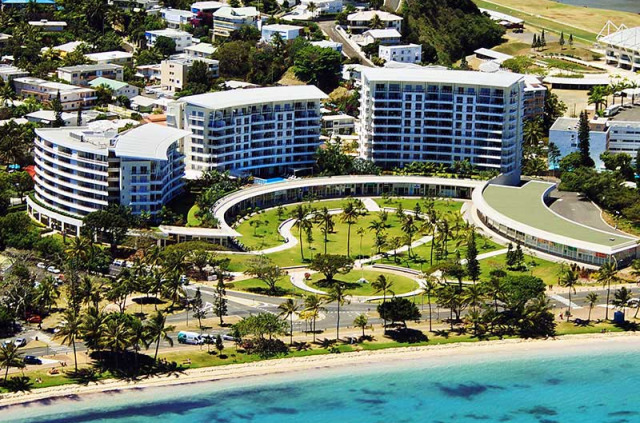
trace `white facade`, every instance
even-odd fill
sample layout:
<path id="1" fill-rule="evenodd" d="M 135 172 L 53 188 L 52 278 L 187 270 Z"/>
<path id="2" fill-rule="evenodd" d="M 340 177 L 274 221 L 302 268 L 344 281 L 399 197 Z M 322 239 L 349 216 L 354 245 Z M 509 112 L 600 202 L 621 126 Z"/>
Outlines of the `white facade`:
<path id="1" fill-rule="evenodd" d="M 259 29 L 261 24 L 260 17 L 260 12 L 254 7 L 240 7 L 236 8 L 228 7 L 223 7 L 213 12 L 213 25 L 214 37 L 228 37 L 232 32 L 241 28 L 242 26 L 247 25 L 254 26 Z"/>
<path id="2" fill-rule="evenodd" d="M 297 169 L 312 167 L 314 163 L 314 155 L 320 143 L 320 102 L 328 96 L 314 86 L 285 86 L 277 87 L 246 89 L 210 93 L 182 98 L 168 109 L 167 120 L 169 125 L 190 130 L 192 134 L 183 145 L 188 177 L 195 177 L 203 171 L 214 169 L 221 171 L 229 171 L 235 174 L 249 174 L 263 176 L 292 173 Z"/>
<path id="3" fill-rule="evenodd" d="M 343 47 L 341 43 L 333 41 L 327 40 L 324 40 L 320 41 L 312 41 L 311 44 L 312 45 L 323 48 L 329 48 L 340 53 L 342 53 Z"/>
<path id="4" fill-rule="evenodd" d="M 176 52 L 183 52 L 185 48 L 192 45 L 192 36 L 189 32 L 173 29 L 163 29 L 161 30 L 153 30 L 145 32 L 145 37 L 147 41 L 147 46 L 152 47 L 154 46 L 159 36 L 160 37 L 166 37 L 171 39 L 175 42 L 176 48 Z"/>
<path id="5" fill-rule="evenodd" d="M 114 100 L 120 96 L 124 96 L 130 99 L 138 95 L 140 91 L 139 87 L 120 81 L 111 80 L 106 78 L 97 78 L 89 83 L 90 86 L 96 88 L 103 85 L 107 86 L 111 90 Z"/>
<path id="6" fill-rule="evenodd" d="M 392 29 L 374 29 L 366 31 L 362 36 L 363 40 L 362 44 L 367 45 L 373 43 L 378 42 L 382 45 L 398 45 L 401 40 L 401 35 L 396 29 Z"/>
<path id="7" fill-rule="evenodd" d="M 640 70 L 640 26 L 635 28 L 623 29 L 599 39 L 598 43 L 603 46 L 606 52 L 605 57 L 608 64 L 616 65 L 618 67 L 630 70 L 636 71 Z"/>
<path id="8" fill-rule="evenodd" d="M 335 115 L 322 115 L 322 126 L 329 134 L 342 135 L 349 135 L 354 133 L 357 120 L 355 117 L 345 114 L 339 114 Z"/>
<path id="9" fill-rule="evenodd" d="M 549 134 L 549 143 L 553 143 L 558 147 L 560 154 L 560 159 L 571 153 L 579 152 L 578 139 L 579 118 L 565 118 L 563 117 L 558 119 L 550 129 Z M 609 129 L 606 125 L 606 120 L 599 119 L 590 121 L 590 155 L 595 163 L 597 169 L 604 169 L 604 165 L 599 156 L 607 150 L 607 146 L 609 142 Z"/>
<path id="10" fill-rule="evenodd" d="M 206 58 L 210 58 L 213 53 L 218 49 L 211 44 L 207 43 L 199 43 L 185 48 L 184 53 L 189 57 Z"/>
<path id="11" fill-rule="evenodd" d="M 123 81 L 123 66 L 112 64 L 92 64 L 90 65 L 81 65 L 57 68 L 57 74 L 58 78 L 71 84 L 80 85 L 87 85 L 92 80 L 101 77 L 112 79 L 119 81 Z"/>
<path id="12" fill-rule="evenodd" d="M 298 37 L 303 27 L 291 25 L 277 24 L 271 25 L 264 25 L 262 28 L 262 40 L 266 42 L 271 42 L 274 35 L 279 34 L 283 41 L 287 41 L 292 40 Z"/>
<path id="13" fill-rule="evenodd" d="M 0 78 L 6 83 L 11 81 L 16 78 L 25 77 L 29 76 L 29 72 L 27 71 L 11 65 L 0 65 Z"/>
<path id="14" fill-rule="evenodd" d="M 372 10 L 368 11 L 358 11 L 347 16 L 348 28 L 353 33 L 363 32 L 370 28 L 372 19 L 377 16 L 380 20 L 386 29 L 396 29 L 397 31 L 401 31 L 403 18 L 399 16 L 383 11 L 376 10 Z"/>
<path id="15" fill-rule="evenodd" d="M 209 70 L 214 78 L 218 77 L 219 73 L 219 61 L 211 59 L 187 56 L 170 58 L 161 62 L 161 77 L 160 79 L 162 88 L 172 92 L 177 92 L 183 89 L 187 81 L 188 72 L 195 62 L 199 61 L 207 64 Z"/>
<path id="16" fill-rule="evenodd" d="M 625 153 L 629 155 L 634 159 L 636 158 L 637 150 L 640 149 L 640 122 L 622 121 L 614 121 L 608 121 L 609 133 L 608 151 L 612 153 Z"/>
<path id="17" fill-rule="evenodd" d="M 148 80 L 161 80 L 161 65 L 159 62 L 158 64 L 144 65 L 137 66 L 136 69 L 137 71 L 136 76 L 142 77 Z"/>
<path id="18" fill-rule="evenodd" d="M 314 3 L 316 7 L 314 14 L 336 14 L 341 12 L 343 8 L 343 0 L 320 0 L 316 1 L 310 0 L 301 0 L 300 2 L 301 6 L 308 10 L 310 3 Z M 294 2 L 290 2 L 291 5 Z"/>
<path id="19" fill-rule="evenodd" d="M 48 81 L 39 78 L 27 77 L 13 79 L 13 82 L 15 91 L 18 96 L 27 97 L 33 97 L 43 103 L 48 104 L 57 97 L 59 92 L 63 111 L 75 110 L 88 108 L 93 105 L 96 99 L 96 93 L 93 89 L 66 84 Z"/>
<path id="20" fill-rule="evenodd" d="M 508 73 L 497 75 L 477 72 L 428 69 L 411 69 L 367 68 L 362 70 L 362 84 L 360 114 L 360 155 L 387 169 L 404 166 L 416 161 L 440 163 L 450 165 L 458 161 L 467 160 L 479 170 L 491 170 L 519 176 L 521 156 L 524 82 L 522 75 Z"/>
<path id="21" fill-rule="evenodd" d="M 37 129 L 34 149 L 35 163 L 35 197 L 28 200 L 28 211 L 34 218 L 51 227 L 62 230 L 69 229 L 78 233 L 82 218 L 92 212 L 101 210 L 112 204 L 119 204 L 129 207 L 135 215 L 146 211 L 155 217 L 164 205 L 182 191 L 183 186 L 184 166 L 178 148 L 179 141 L 188 133 L 154 124 L 149 124 L 118 134 L 117 123 L 101 121 L 92 123 L 89 127 Z"/>
<path id="22" fill-rule="evenodd" d="M 408 45 L 386 46 L 380 44 L 378 56 L 388 62 L 391 61 L 402 63 L 420 63 L 422 60 L 422 45 L 409 44 Z"/>
<path id="23" fill-rule="evenodd" d="M 128 52 L 120 51 L 109 51 L 105 52 L 85 54 L 84 57 L 94 63 L 101 64 L 131 65 L 133 62 L 133 54 Z"/>
<path id="24" fill-rule="evenodd" d="M 195 14 L 191 11 L 187 10 L 183 10 L 168 8 L 160 8 L 160 14 L 167 24 L 167 28 L 179 29 L 181 25 L 185 25 L 189 24 L 190 20 L 194 18 Z"/>
<path id="25" fill-rule="evenodd" d="M 225 3 L 214 1 L 203 1 L 201 2 L 196 2 L 191 5 L 191 11 L 196 14 L 200 12 L 207 13 L 212 13 L 226 5 Z"/>

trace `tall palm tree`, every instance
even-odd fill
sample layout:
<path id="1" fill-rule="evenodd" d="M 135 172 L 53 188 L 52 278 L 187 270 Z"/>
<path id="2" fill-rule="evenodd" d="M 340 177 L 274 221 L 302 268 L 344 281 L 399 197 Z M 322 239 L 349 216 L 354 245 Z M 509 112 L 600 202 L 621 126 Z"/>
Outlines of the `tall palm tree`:
<path id="1" fill-rule="evenodd" d="M 76 373 L 78 369 L 77 359 L 76 340 L 79 335 L 80 329 L 80 319 L 76 310 L 72 306 L 71 308 L 66 309 L 62 316 L 61 324 L 59 328 L 59 332 L 54 335 L 55 338 L 60 338 L 63 344 L 72 346 L 74 355 L 74 366 Z"/>
<path id="2" fill-rule="evenodd" d="M 588 321 L 592 320 L 591 319 L 591 315 L 592 311 L 596 304 L 599 299 L 599 295 L 595 292 L 591 292 L 587 294 L 585 299 L 585 303 L 587 303 L 589 308 L 588 317 Z"/>
<path id="3" fill-rule="evenodd" d="M 572 293 L 576 293 L 575 286 L 578 284 L 579 276 L 577 265 L 573 264 L 570 267 L 566 268 L 559 278 L 559 286 L 565 287 L 569 289 L 569 295 L 568 293 L 569 301 L 567 313 L 567 321 L 571 320 L 570 319 L 571 313 L 571 299 Z"/>
<path id="4" fill-rule="evenodd" d="M 81 263 L 87 258 L 90 242 L 87 238 L 83 237 L 74 237 L 68 245 L 65 251 L 66 256 L 77 263 Z"/>
<path id="5" fill-rule="evenodd" d="M 40 283 L 36 290 L 35 302 L 42 308 L 47 310 L 47 313 L 50 313 L 52 306 L 56 304 L 56 300 L 59 298 L 60 294 L 58 287 L 56 285 L 54 278 L 51 276 L 46 276 Z"/>
<path id="6" fill-rule="evenodd" d="M 422 286 L 423 296 L 427 295 L 427 299 L 429 311 L 429 331 L 432 332 L 432 308 L 431 299 L 432 295 L 436 290 L 438 285 L 436 276 L 430 275 L 426 275 L 426 274 L 422 276 L 424 281 Z"/>
<path id="7" fill-rule="evenodd" d="M 351 230 L 351 226 L 356 223 L 361 214 L 360 210 L 355 205 L 354 201 L 350 201 L 343 209 L 342 213 L 340 215 L 340 219 L 342 223 L 346 223 L 348 227 L 347 240 L 347 256 L 350 257 L 350 248 Z"/>
<path id="8" fill-rule="evenodd" d="M 373 287 L 375 293 L 383 293 L 383 304 L 386 303 L 387 295 L 388 294 L 394 295 L 394 292 L 392 290 L 393 282 L 385 277 L 385 276 L 381 274 L 376 279 L 376 280 L 371 283 L 372 289 Z M 386 316 L 382 315 L 383 320 L 385 329 L 386 331 Z"/>
<path id="9" fill-rule="evenodd" d="M 295 221 L 293 227 L 298 229 L 299 235 L 300 250 L 301 256 L 302 261 L 304 261 L 303 238 L 302 234 L 312 229 L 312 223 L 309 217 L 309 210 L 302 205 L 297 205 L 294 209 L 291 216 Z"/>
<path id="10" fill-rule="evenodd" d="M 368 323 L 368 319 L 366 315 L 367 314 L 360 314 L 355 318 L 353 323 L 355 327 L 358 327 L 362 329 L 362 336 L 364 339 L 365 333 L 365 328 L 367 327 Z"/>
<path id="11" fill-rule="evenodd" d="M 344 284 L 339 282 L 335 282 L 330 288 L 328 297 L 327 302 L 336 302 L 337 306 L 336 336 L 336 341 L 340 340 L 339 336 L 340 318 L 341 307 L 350 302 L 346 293 L 346 288 Z"/>
<path id="12" fill-rule="evenodd" d="M 14 342 L 10 342 L 5 344 L 0 345 L 0 368 L 2 367 L 6 368 L 4 379 L 5 385 L 8 377 L 8 370 L 12 367 L 24 368 L 24 363 L 19 352 L 19 348 Z"/>
<path id="13" fill-rule="evenodd" d="M 589 93 L 588 100 L 588 104 L 594 104 L 597 112 L 601 111 L 601 106 L 607 104 L 607 99 L 608 91 L 607 87 L 601 86 L 594 86 Z"/>
<path id="14" fill-rule="evenodd" d="M 119 368 L 119 360 L 120 354 L 130 346 L 132 342 L 132 335 L 126 324 L 121 320 L 114 318 L 108 318 L 105 323 L 103 329 L 103 335 L 101 341 L 101 345 L 102 347 L 110 350 L 115 356 L 115 367 Z"/>
<path id="15" fill-rule="evenodd" d="M 357 228 L 356 233 L 359 237 L 359 255 L 361 259 L 363 258 L 362 249 L 362 243 L 364 236 L 366 233 L 366 229 L 363 227 L 358 227 L 358 230 Z"/>
<path id="16" fill-rule="evenodd" d="M 604 263 L 600 268 L 597 274 L 597 281 L 602 283 L 603 287 L 607 288 L 606 304 L 605 313 L 605 320 L 608 320 L 608 314 L 609 310 L 610 298 L 611 284 L 617 282 L 619 279 L 617 275 L 617 264 L 613 259 Z"/>
<path id="17" fill-rule="evenodd" d="M 279 315 L 285 319 L 289 318 L 290 324 L 290 345 L 294 344 L 292 340 L 293 334 L 293 318 L 296 312 L 299 310 L 300 306 L 292 299 L 288 299 L 277 307 L 280 311 Z"/>
<path id="18" fill-rule="evenodd" d="M 466 304 L 467 304 L 475 311 L 484 304 L 485 293 L 484 286 L 480 284 L 475 284 L 464 287 L 461 293 L 462 298 L 460 299 Z"/>
<path id="19" fill-rule="evenodd" d="M 542 128 L 542 124 L 541 119 L 530 119 L 525 122 L 523 130 L 523 139 L 526 145 L 531 146 L 538 146 L 542 140 L 544 136 L 544 132 Z"/>
<path id="20" fill-rule="evenodd" d="M 625 312 L 625 308 L 629 305 L 629 303 L 633 298 L 633 293 L 625 287 L 618 289 L 614 294 L 614 300 L 612 301 L 613 305 L 620 309 L 624 317 Z"/>
<path id="21" fill-rule="evenodd" d="M 324 240 L 324 253 L 326 256 L 327 252 L 328 234 L 332 232 L 334 229 L 333 215 L 329 213 L 328 207 L 323 207 L 320 211 L 316 212 L 315 217 L 316 222 L 320 225 Z"/>
<path id="22" fill-rule="evenodd" d="M 316 321 L 318 317 L 321 312 L 326 310 L 323 306 L 324 303 L 322 298 L 315 294 L 311 294 L 306 296 L 304 302 L 304 310 L 309 313 L 312 317 L 312 321 L 313 343 L 316 339 Z"/>
<path id="23" fill-rule="evenodd" d="M 160 342 L 164 340 L 169 343 L 170 346 L 173 346 L 173 340 L 168 334 L 174 330 L 175 330 L 175 326 L 166 326 L 166 316 L 161 311 L 157 311 L 150 319 L 145 322 L 147 334 L 147 338 L 150 343 L 156 342 L 154 357 L 155 362 L 157 359 Z"/>
<path id="24" fill-rule="evenodd" d="M 415 223 L 415 219 L 413 215 L 406 215 L 402 222 L 401 229 L 404 233 L 407 239 L 408 250 L 407 251 L 409 259 L 412 257 L 412 247 L 411 245 L 413 241 L 413 237 L 418 229 Z"/>
<path id="25" fill-rule="evenodd" d="M 90 306 L 83 316 L 80 325 L 80 334 L 86 347 L 91 350 L 98 350 L 100 347 L 104 329 L 104 324 L 106 317 L 105 313 L 100 312 L 96 306 Z"/>

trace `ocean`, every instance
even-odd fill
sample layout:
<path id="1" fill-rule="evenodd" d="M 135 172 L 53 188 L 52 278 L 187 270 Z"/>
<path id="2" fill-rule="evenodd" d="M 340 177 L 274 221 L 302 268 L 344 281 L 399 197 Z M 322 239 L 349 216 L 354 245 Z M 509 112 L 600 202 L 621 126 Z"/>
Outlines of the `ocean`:
<path id="1" fill-rule="evenodd" d="M 0 421 L 51 423 L 157 423 L 161 422 L 184 423 L 290 423 L 364 422 L 371 423 L 453 422 L 462 423 L 494 422 L 527 423 L 583 423 L 587 422 L 622 423 L 640 421 L 640 351 L 631 351 L 621 347 L 612 349 L 556 349 L 552 352 L 528 353 L 520 349 L 512 354 L 493 354 L 458 357 L 455 348 L 450 353 L 434 360 L 403 360 L 392 364 L 353 366 L 250 379 L 239 379 L 232 382 L 190 384 L 161 388 L 131 390 L 11 407 L 0 410 Z"/>
<path id="2" fill-rule="evenodd" d="M 624 11 L 638 13 L 640 13 L 640 0 L 554 0 L 561 3 L 562 3 L 580 6 L 585 6 L 590 7 Z"/>

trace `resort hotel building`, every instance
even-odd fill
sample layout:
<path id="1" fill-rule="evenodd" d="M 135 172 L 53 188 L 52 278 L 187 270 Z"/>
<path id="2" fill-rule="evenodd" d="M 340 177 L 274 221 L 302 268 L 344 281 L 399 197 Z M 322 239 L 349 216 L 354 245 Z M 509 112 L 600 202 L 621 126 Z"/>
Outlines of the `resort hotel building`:
<path id="1" fill-rule="evenodd" d="M 187 178 L 196 178 L 204 171 L 211 170 L 228 171 L 234 175 L 279 176 L 309 170 L 315 162 L 314 155 L 320 144 L 321 117 L 320 112 L 321 101 L 328 96 L 314 86 L 284 86 L 276 87 L 231 90 L 184 97 L 168 106 L 167 124 L 191 132 L 185 140 L 183 148 Z"/>
<path id="2" fill-rule="evenodd" d="M 123 205 L 131 208 L 133 214 L 149 213 L 154 218 L 163 206 L 183 190 L 184 167 L 183 158 L 179 151 L 179 144 L 188 132 L 155 124 L 147 124 L 119 133 L 129 121 L 98 121 L 83 127 L 59 128 L 37 128 L 34 150 L 35 162 L 35 192 L 27 201 L 28 213 L 36 220 L 52 228 L 72 234 L 79 234 L 84 216 L 112 205 Z"/>
<path id="3" fill-rule="evenodd" d="M 598 39 L 598 43 L 602 46 L 606 52 L 605 57 L 607 64 L 611 64 L 621 68 L 636 71 L 640 70 L 640 27 L 622 28 L 615 32 L 609 34 Z"/>
<path id="4" fill-rule="evenodd" d="M 524 99 L 524 76 L 512 73 L 488 73 L 434 69 L 407 69 L 367 68 L 362 70 L 361 84 L 360 127 L 359 151 L 361 157 L 371 160 L 383 168 L 389 169 L 407 165 L 413 162 L 431 162 L 449 165 L 467 159 L 476 169 L 512 175 L 514 181 L 519 179 L 520 171 Z"/>

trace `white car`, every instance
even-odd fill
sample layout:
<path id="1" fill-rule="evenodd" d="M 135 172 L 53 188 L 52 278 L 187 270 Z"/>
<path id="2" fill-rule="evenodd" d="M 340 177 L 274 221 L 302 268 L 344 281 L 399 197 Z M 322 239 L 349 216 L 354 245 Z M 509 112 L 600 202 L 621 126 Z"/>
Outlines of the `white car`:
<path id="1" fill-rule="evenodd" d="M 37 268 L 44 269 L 46 269 L 47 266 L 46 265 L 44 262 L 41 262 L 37 263 Z"/>
<path id="2" fill-rule="evenodd" d="M 61 271 L 53 266 L 49 266 L 46 270 L 51 273 L 57 274 L 61 273 L 59 272 Z"/>
<path id="3" fill-rule="evenodd" d="M 120 267 L 123 266 L 124 262 L 125 261 L 121 259 L 117 259 L 113 261 L 113 265 Z"/>
<path id="4" fill-rule="evenodd" d="M 27 345 L 27 340 L 24 338 L 16 338 L 16 340 L 14 342 L 15 346 L 18 347 L 22 347 Z"/>

